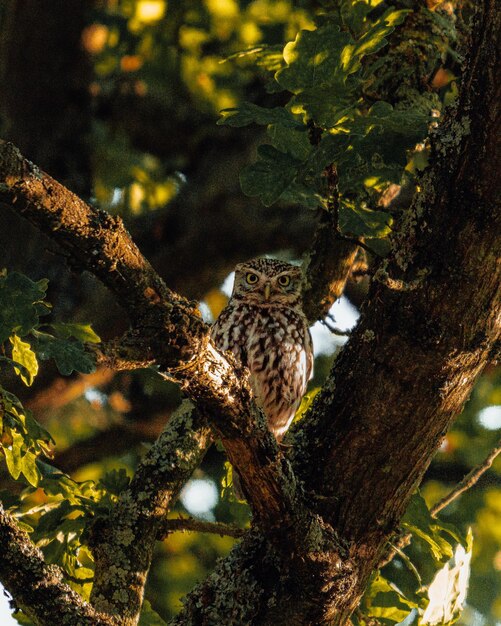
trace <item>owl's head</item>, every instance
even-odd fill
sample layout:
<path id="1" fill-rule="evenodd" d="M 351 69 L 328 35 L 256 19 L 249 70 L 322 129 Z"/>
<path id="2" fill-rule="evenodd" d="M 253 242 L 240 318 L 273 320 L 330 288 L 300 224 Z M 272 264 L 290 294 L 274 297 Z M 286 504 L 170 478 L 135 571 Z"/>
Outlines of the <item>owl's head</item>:
<path id="1" fill-rule="evenodd" d="M 301 305 L 301 272 L 300 268 L 279 260 L 262 258 L 257 258 L 237 265 L 235 269 L 235 280 L 231 299 L 251 304 L 262 306 L 282 306 L 295 307 Z"/>

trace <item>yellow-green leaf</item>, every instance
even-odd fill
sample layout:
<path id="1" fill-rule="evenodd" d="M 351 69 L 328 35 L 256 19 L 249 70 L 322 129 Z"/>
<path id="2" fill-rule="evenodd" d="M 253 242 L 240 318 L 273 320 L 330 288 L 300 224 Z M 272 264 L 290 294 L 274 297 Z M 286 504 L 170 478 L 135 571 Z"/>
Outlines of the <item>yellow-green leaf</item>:
<path id="1" fill-rule="evenodd" d="M 23 370 L 17 367 L 14 368 L 16 372 L 27 386 L 30 386 L 38 372 L 38 362 L 35 354 L 31 348 L 30 344 L 21 340 L 15 333 L 9 339 L 12 345 L 12 357 L 15 362 L 23 366 Z"/>

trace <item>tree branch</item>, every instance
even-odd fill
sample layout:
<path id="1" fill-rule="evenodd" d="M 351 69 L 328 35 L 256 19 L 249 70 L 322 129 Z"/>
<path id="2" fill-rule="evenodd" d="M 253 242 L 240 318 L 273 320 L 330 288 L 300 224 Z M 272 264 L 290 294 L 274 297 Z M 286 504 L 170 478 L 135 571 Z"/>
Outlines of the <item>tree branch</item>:
<path id="1" fill-rule="evenodd" d="M 70 618 L 72 623 L 84 626 L 117 626 L 118 623 L 113 621 L 110 617 L 96 611 L 90 604 L 86 602 L 64 582 L 62 574 L 58 567 L 46 564 L 40 551 L 34 546 L 25 532 L 19 529 L 14 519 L 5 511 L 0 502 L 0 577 L 3 585 L 13 597 L 16 604 L 38 626 L 51 626 L 55 623 L 60 623 L 63 616 L 67 624 Z"/>
<path id="2" fill-rule="evenodd" d="M 484 461 L 480 464 L 476 466 L 445 496 L 430 509 L 430 513 L 432 517 L 437 517 L 438 513 L 465 492 L 476 484 L 484 473 L 491 467 L 494 460 L 501 451 L 501 439 L 496 446 L 492 449 Z M 404 533 L 392 540 L 389 550 L 379 562 L 378 567 L 381 568 L 388 564 L 399 552 L 411 542 L 412 537 L 412 533 Z"/>
<path id="3" fill-rule="evenodd" d="M 201 461 L 211 441 L 210 431 L 204 418 L 187 402 L 170 419 L 164 431 L 142 460 L 129 487 L 120 497 L 117 505 L 107 518 L 98 518 L 92 527 L 90 543 L 95 559 L 95 578 L 91 598 L 92 604 L 105 613 L 119 618 L 122 625 L 135 624 L 141 608 L 146 578 L 150 566 L 154 546 L 170 506 L 176 500 L 181 488 Z"/>
<path id="4" fill-rule="evenodd" d="M 304 276 L 303 297 L 305 314 L 311 324 L 326 317 L 333 303 L 342 295 L 357 255 L 358 245 L 345 239 L 340 235 L 337 178 L 336 168 L 332 165 L 325 169 L 327 184 L 328 205 L 326 210 L 322 211 L 319 224 L 315 233 Z"/>
<path id="5" fill-rule="evenodd" d="M 135 367 L 156 363 L 165 376 L 178 382 L 183 390 L 196 402 L 200 414 L 206 416 L 225 447 L 228 458 L 237 470 L 254 514 L 254 521 L 271 532 L 280 543 L 289 536 L 289 549 L 299 549 L 312 522 L 304 513 L 303 504 L 290 464 L 278 447 L 267 427 L 264 417 L 253 402 L 246 370 L 239 369 L 219 354 L 207 337 L 208 328 L 202 321 L 194 305 L 168 289 L 132 242 L 121 221 L 89 206 L 23 158 L 13 145 L 1 142 L 0 150 L 0 199 L 40 228 L 68 251 L 73 262 L 95 274 L 114 294 L 131 319 L 132 329 L 119 341 L 105 345 L 102 360 L 112 367 Z M 157 522 L 165 513 L 180 484 L 177 474 L 185 481 L 198 461 L 208 437 L 203 427 L 192 429 L 191 417 L 186 425 L 181 416 L 177 421 L 170 420 L 165 435 L 161 437 L 139 469 L 128 493 L 123 496 L 106 529 L 94 534 L 94 552 L 96 556 L 96 579 L 92 599 L 98 607 L 132 624 L 139 611 L 145 579 L 157 530 Z M 172 459 L 160 482 L 151 478 L 148 464 L 158 455 L 160 473 L 162 457 L 171 455 Z M 127 576 L 118 578 L 111 576 L 113 562 L 118 562 L 121 572 L 127 572 Z M 178 451 L 195 446 L 184 465 Z M 123 536 L 135 538 L 132 544 L 123 545 Z M 309 528 L 301 529 L 299 519 Z"/>
<path id="6" fill-rule="evenodd" d="M 500 84 L 494 77 L 500 72 L 499 43 L 501 17 L 493 0 L 482 0 L 468 53 L 469 65 L 464 78 L 457 107 L 448 111 L 433 138 L 431 164 L 420 182 L 421 192 L 396 226 L 390 257 L 381 263 L 381 269 L 397 281 L 390 286 L 373 281 L 359 323 L 338 359 L 322 392 L 317 396 L 311 412 L 299 423 L 293 460 L 294 470 L 305 483 L 323 497 L 318 503 L 323 515 L 351 544 L 351 553 L 358 567 L 357 591 L 347 607 L 336 598 L 336 623 L 342 623 L 353 609 L 370 572 L 380 559 L 380 551 L 397 524 L 411 495 L 455 416 L 459 414 L 480 372 L 487 364 L 500 332 L 499 313 L 501 270 L 494 250 L 500 249 L 500 211 L 495 182 L 499 156 L 498 123 L 501 99 Z M 399 288 L 415 283 L 416 289 Z"/>
<path id="7" fill-rule="evenodd" d="M 286 519 L 292 509 L 295 498 L 295 485 L 289 465 L 277 447 L 260 412 L 255 408 L 245 370 L 236 371 L 230 363 L 219 354 L 207 337 L 208 328 L 201 319 L 194 302 L 189 302 L 168 289 L 131 240 L 121 220 L 89 206 L 23 157 L 13 145 L 2 141 L 0 145 L 0 199 L 37 226 L 70 253 L 70 259 L 97 276 L 113 292 L 131 320 L 133 328 L 118 342 L 112 342 L 104 347 L 105 353 L 99 360 L 114 368 L 138 367 L 156 363 L 168 378 L 174 379 L 197 404 L 225 445 L 228 457 L 239 472 L 244 488 L 255 496 L 249 498 L 257 521 L 265 525 L 275 525 L 278 519 Z"/>
<path id="8" fill-rule="evenodd" d="M 158 539 L 164 540 L 170 533 L 179 531 L 184 532 L 197 532 L 215 534 L 222 536 L 228 536 L 236 538 L 240 538 L 244 536 L 248 530 L 220 522 L 211 522 L 197 519 L 191 518 L 183 518 L 169 519 L 165 520 L 160 531 Z"/>
<path id="9" fill-rule="evenodd" d="M 466 491 L 475 485 L 483 474 L 491 467 L 493 462 L 501 451 L 501 439 L 491 451 L 482 463 L 473 468 L 452 490 L 432 507 L 430 511 L 431 515 L 434 517 L 442 510 Z"/>

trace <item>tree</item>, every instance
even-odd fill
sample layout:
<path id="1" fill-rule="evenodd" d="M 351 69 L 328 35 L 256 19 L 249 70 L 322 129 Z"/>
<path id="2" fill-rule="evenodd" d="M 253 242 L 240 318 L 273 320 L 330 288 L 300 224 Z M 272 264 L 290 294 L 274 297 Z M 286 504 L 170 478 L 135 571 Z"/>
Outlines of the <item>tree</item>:
<path id="1" fill-rule="evenodd" d="M 281 241 L 262 211 L 263 239 L 252 251 L 276 249 L 282 241 L 294 241 L 308 206 L 321 212 L 305 266 L 305 300 L 309 319 L 324 318 L 363 255 L 369 255 L 371 279 L 359 322 L 310 407 L 292 429 L 286 450 L 278 448 L 253 402 L 245 373 L 213 348 L 195 303 L 170 290 L 133 242 L 121 219 L 87 203 L 27 160 L 11 142 L 0 144 L 0 200 L 54 241 L 72 269 L 91 271 L 107 288 L 131 322 L 127 329 L 119 315 L 103 313 L 96 322 L 103 342 L 88 325 L 45 319 L 47 283 L 10 271 L 2 276 L 3 308 L 1 326 L 5 365 L 30 386 L 38 372 L 38 360 L 53 359 L 61 374 L 91 373 L 94 363 L 116 372 L 156 367 L 162 376 L 175 382 L 192 402 L 171 410 L 164 430 L 140 461 L 132 478 L 117 469 L 91 482 L 76 482 L 39 457 L 49 452 L 50 437 L 12 393 L 2 390 L 3 422 L 2 449 L 10 475 L 33 486 L 16 497 L 5 497 L 0 519 L 0 577 L 26 618 L 40 625 L 62 617 L 70 624 L 137 624 L 156 542 L 176 528 L 192 524 L 166 517 L 215 437 L 220 440 L 230 464 L 239 471 L 253 519 L 248 531 L 208 526 L 243 538 L 188 595 L 173 624 L 293 624 L 398 623 L 414 608 L 422 624 L 452 622 L 462 604 L 451 597 L 442 616 L 434 614 L 433 582 L 425 595 L 395 587 L 376 571 L 397 553 L 415 574 L 421 576 L 403 551 L 410 532 L 427 545 L 441 570 L 459 541 L 466 563 L 471 543 L 456 528 L 435 519 L 415 490 L 441 442 L 485 367 L 493 362 L 499 333 L 499 268 L 496 259 L 500 233 L 495 184 L 499 88 L 494 78 L 499 67 L 499 18 L 493 0 L 484 0 L 477 8 L 467 44 L 467 61 L 456 102 L 435 122 L 429 112 L 442 104 L 436 92 L 422 86 L 442 52 L 412 56 L 418 32 L 433 32 L 457 71 L 452 6 L 410 9 L 406 3 L 337 2 L 289 13 L 305 27 L 287 45 L 256 46 L 250 54 L 265 71 L 269 99 L 237 102 L 223 111 L 221 131 L 211 127 L 209 141 L 220 131 L 234 154 L 233 138 L 249 123 L 267 126 L 268 140 L 239 175 L 244 193 L 288 209 L 289 224 Z M 165 230 L 175 225 L 176 180 L 173 151 L 168 159 L 142 170 L 120 198 L 132 232 L 155 233 L 147 214 L 134 217 L 142 204 L 167 204 L 161 219 Z M 192 57 L 214 42 L 202 35 L 203 15 L 217 33 L 240 15 L 232 2 L 225 11 L 208 3 L 187 11 L 175 8 L 167 24 Z M 106 112 L 125 96 L 135 115 L 109 114 L 120 128 L 128 127 L 134 147 L 119 162 L 130 159 L 138 170 L 143 163 L 134 152 L 144 141 L 157 156 L 165 150 L 155 133 L 131 132 L 145 105 L 137 101 L 145 86 L 132 76 L 115 99 L 105 92 L 107 73 L 94 87 Z M 142 20 L 161 20 L 164 2 L 123 3 L 137 33 L 127 43 L 154 57 L 155 36 L 171 64 L 176 54 L 154 29 L 139 37 Z M 210 176 L 203 168 L 204 137 L 176 150 L 196 184 Z M 117 173 L 97 168 L 94 183 L 98 200 L 113 212 Z M 219 281 L 225 272 L 239 247 L 207 254 Z M 165 277 L 182 286 L 183 274 L 173 255 L 159 253 L 159 265 L 173 264 Z M 407 188 L 419 187 L 411 206 L 403 209 L 388 197 L 398 184 L 402 202 Z M 253 92 L 256 73 L 236 66 L 242 91 Z M 94 24 L 84 31 L 87 46 L 97 51 L 101 30 Z M 196 246 L 205 232 L 195 227 L 186 248 L 197 262 Z M 16 129 L 15 112 L 4 107 L 7 138 Z M 120 63 L 126 70 L 142 62 L 124 48 Z M 142 623 L 160 623 L 148 605 L 142 610 Z M 194 120 L 176 120 L 168 132 L 185 131 Z M 136 394 L 135 411 L 148 412 L 143 394 Z M 430 163 L 416 179 L 404 173 L 422 168 L 423 154 Z M 4 11 L 10 20 L 21 19 L 15 3 Z M 193 200 L 186 205 L 198 216 L 204 208 Z M 25 529 L 45 551 L 45 560 L 30 540 Z M 185 290 L 190 297 L 201 294 L 199 285 Z M 81 312 L 78 295 L 70 307 Z M 201 88 L 212 78 L 202 72 Z M 6 36 L 4 46 L 17 44 Z"/>

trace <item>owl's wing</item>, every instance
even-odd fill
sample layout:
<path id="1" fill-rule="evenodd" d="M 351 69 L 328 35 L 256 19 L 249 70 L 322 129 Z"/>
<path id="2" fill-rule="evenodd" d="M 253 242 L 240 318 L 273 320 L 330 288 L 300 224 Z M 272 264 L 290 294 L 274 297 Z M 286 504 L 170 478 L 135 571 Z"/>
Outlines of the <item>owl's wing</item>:
<path id="1" fill-rule="evenodd" d="M 306 363 L 306 367 L 305 378 L 307 383 L 313 376 L 313 371 L 314 359 L 313 346 L 311 334 L 309 329 L 307 329 L 305 340 Z"/>
<path id="2" fill-rule="evenodd" d="M 220 314 L 212 326 L 210 332 L 210 337 L 214 342 L 219 351 L 224 352 L 230 349 L 237 360 L 244 365 L 247 365 L 247 358 L 245 350 L 245 337 L 238 319 L 235 319 L 235 313 L 234 309 L 230 307 L 226 307 Z"/>

